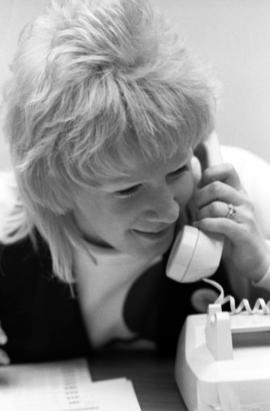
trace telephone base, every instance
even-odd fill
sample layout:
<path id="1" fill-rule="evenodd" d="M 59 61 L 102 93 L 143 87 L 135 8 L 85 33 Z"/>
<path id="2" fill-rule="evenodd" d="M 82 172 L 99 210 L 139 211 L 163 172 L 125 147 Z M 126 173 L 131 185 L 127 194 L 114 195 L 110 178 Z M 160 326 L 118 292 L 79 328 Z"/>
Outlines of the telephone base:
<path id="1" fill-rule="evenodd" d="M 227 343 L 221 340 L 221 345 L 226 349 L 212 350 L 213 345 L 209 339 L 209 335 L 206 331 L 209 315 L 203 314 L 191 315 L 187 319 L 180 336 L 176 358 L 175 371 L 176 382 L 189 411 L 270 411 L 270 343 L 264 345 L 265 337 L 269 336 L 270 324 L 270 316 L 257 315 L 248 317 L 243 314 L 231 317 L 228 313 L 222 313 L 231 328 L 230 333 L 224 334 L 223 319 L 216 322 L 216 326 L 222 329 L 222 339 L 228 339 Z M 232 334 L 239 331 L 243 343 L 229 344 L 233 340 Z M 242 327 L 244 322 L 249 324 Z M 259 326 L 262 319 L 263 326 Z M 249 332 L 244 335 L 245 331 Z M 256 340 L 258 334 L 258 342 Z"/>

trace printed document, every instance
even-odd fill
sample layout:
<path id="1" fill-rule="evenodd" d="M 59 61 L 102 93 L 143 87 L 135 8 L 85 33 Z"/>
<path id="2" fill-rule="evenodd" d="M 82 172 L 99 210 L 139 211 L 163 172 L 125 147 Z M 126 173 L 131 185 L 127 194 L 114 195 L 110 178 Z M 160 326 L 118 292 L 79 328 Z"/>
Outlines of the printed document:
<path id="1" fill-rule="evenodd" d="M 99 382 L 93 382 L 90 373 L 86 359 L 77 359 L 68 361 L 60 361 L 48 363 L 20 365 L 13 365 L 0 367 L 0 410 L 11 411 L 113 411 L 141 411 L 132 383 L 125 378 L 121 378 L 113 380 L 106 380 Z"/>

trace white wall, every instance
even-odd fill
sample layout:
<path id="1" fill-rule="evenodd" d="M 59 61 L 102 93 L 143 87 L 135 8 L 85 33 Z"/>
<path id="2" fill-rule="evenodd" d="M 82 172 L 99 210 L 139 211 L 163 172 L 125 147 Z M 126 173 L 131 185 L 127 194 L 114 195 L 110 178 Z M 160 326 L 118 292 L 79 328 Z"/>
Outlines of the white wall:
<path id="1" fill-rule="evenodd" d="M 23 26 L 37 16 L 43 10 L 46 0 L 0 0 L 0 74 L 1 72 L 0 81 L 0 89 L 10 73 L 8 68 L 15 50 L 18 36 Z M 2 126 L 0 123 L 0 169 L 7 168 L 10 163 L 7 146 L 3 137 Z"/>
<path id="2" fill-rule="evenodd" d="M 183 34 L 187 42 L 197 55 L 205 61 L 210 61 L 218 78 L 222 81 L 223 87 L 222 104 L 218 113 L 217 129 L 222 142 L 241 146 L 250 149 L 270 162 L 270 19 L 270 0 L 152 0 L 152 3 L 157 5 L 170 16 L 179 33 Z"/>
<path id="3" fill-rule="evenodd" d="M 153 4 L 166 12 L 181 35 L 185 37 L 187 42 L 197 55 L 203 60 L 211 62 L 217 75 L 223 84 L 222 104 L 218 113 L 217 129 L 222 142 L 246 147 L 270 161 L 270 116 L 267 112 L 270 108 L 270 0 L 151 0 Z M 22 26 L 40 12 L 46 4 L 46 0 L 0 0 L 0 86 L 8 73 L 8 64 L 14 51 L 17 37 Z M 0 168 L 7 166 L 9 162 L 6 148 L 2 142 L 4 138 L 0 137 Z"/>

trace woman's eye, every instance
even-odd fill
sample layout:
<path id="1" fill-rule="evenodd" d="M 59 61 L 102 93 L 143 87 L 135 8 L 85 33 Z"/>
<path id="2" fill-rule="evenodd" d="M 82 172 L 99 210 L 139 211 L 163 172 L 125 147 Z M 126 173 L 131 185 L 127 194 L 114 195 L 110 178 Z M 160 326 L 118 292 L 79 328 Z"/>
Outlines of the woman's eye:
<path id="1" fill-rule="evenodd" d="M 116 191 L 115 194 L 116 196 L 121 197 L 130 197 L 135 194 L 139 190 L 140 186 L 141 185 L 137 185 L 126 189 Z"/>
<path id="2" fill-rule="evenodd" d="M 183 166 L 172 172 L 168 174 L 168 177 L 176 178 L 183 174 L 184 172 L 188 170 L 188 166 L 186 165 Z"/>

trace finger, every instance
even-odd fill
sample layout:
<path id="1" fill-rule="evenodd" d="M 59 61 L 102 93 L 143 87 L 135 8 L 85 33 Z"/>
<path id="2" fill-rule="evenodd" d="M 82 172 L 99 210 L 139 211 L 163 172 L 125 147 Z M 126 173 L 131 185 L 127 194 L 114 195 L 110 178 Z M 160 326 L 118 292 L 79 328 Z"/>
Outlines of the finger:
<path id="1" fill-rule="evenodd" d="M 206 185 L 216 180 L 222 181 L 227 184 L 237 189 L 242 189 L 242 185 L 238 174 L 232 164 L 228 163 L 221 163 L 221 164 L 209 167 L 205 169 L 202 175 L 201 183 L 202 185 Z"/>
<path id="2" fill-rule="evenodd" d="M 224 202 L 231 203 L 238 205 L 242 204 L 246 202 L 246 196 L 242 191 L 238 191 L 233 187 L 223 182 L 217 180 L 205 186 L 196 190 L 194 194 L 194 200 L 196 204 L 199 208 L 217 200 Z"/>
<path id="3" fill-rule="evenodd" d="M 5 351 L 0 349 L 0 365 L 9 365 L 10 363 L 11 362 L 9 357 Z"/>
<path id="4" fill-rule="evenodd" d="M 204 218 L 200 220 L 193 223 L 195 227 L 208 232 L 211 232 L 225 235 L 226 237 L 231 239 L 231 240 L 235 239 L 239 237 L 240 231 L 242 228 L 244 232 L 244 224 L 243 226 L 237 222 L 236 222 L 232 219 L 224 218 L 220 217 L 222 218 Z"/>
<path id="5" fill-rule="evenodd" d="M 231 205 L 227 203 L 219 201 L 215 201 L 199 209 L 196 214 L 196 218 L 199 220 L 206 218 L 228 218 L 230 215 Z M 235 206 L 233 206 L 232 211 L 233 209 L 234 219 L 236 222 L 236 218 L 238 222 L 238 218 L 239 212 Z"/>

